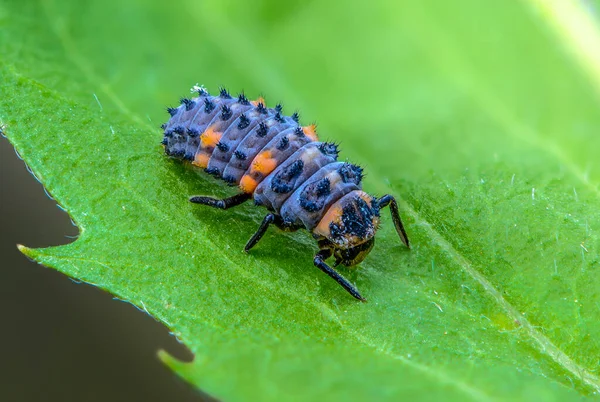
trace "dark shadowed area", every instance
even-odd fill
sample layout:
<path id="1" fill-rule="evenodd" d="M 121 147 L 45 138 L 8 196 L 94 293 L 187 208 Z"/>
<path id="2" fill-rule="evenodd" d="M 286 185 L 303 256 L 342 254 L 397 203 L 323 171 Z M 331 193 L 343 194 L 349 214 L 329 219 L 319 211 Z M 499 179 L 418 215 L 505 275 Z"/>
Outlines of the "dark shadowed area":
<path id="1" fill-rule="evenodd" d="M 0 337 L 2 356 L 0 367 L 0 401 L 106 401 L 110 400 L 145 401 L 208 401 L 212 399 L 197 392 L 163 365 L 156 357 L 157 350 L 164 349 L 182 360 L 191 360 L 191 353 L 171 335 L 166 327 L 128 303 L 115 300 L 111 295 L 92 286 L 77 283 L 60 273 L 30 261 L 17 250 L 16 243 L 38 248 L 69 243 L 78 233 L 66 213 L 57 207 L 56 202 L 46 195 L 42 186 L 28 171 L 7 140 L 0 137 L 0 254 L 1 258 L 0 279 L 0 314 L 2 318 Z"/>

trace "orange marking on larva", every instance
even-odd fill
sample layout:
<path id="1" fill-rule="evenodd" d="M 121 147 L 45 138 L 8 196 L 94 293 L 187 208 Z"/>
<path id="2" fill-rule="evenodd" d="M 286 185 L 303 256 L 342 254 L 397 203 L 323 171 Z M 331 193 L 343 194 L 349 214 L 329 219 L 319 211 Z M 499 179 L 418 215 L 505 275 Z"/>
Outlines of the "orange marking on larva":
<path id="1" fill-rule="evenodd" d="M 312 125 L 302 127 L 302 129 L 305 135 L 311 139 L 313 141 L 318 141 L 318 139 L 316 129 L 316 124 L 310 124 Z"/>
<path id="2" fill-rule="evenodd" d="M 261 96 L 256 99 L 256 100 L 250 102 L 255 106 L 258 106 L 259 103 L 261 103 L 266 106 L 266 103 L 263 97 Z"/>
<path id="3" fill-rule="evenodd" d="M 314 233 L 325 237 L 330 237 L 330 231 L 329 227 L 332 222 L 339 221 L 343 213 L 342 208 L 336 203 L 329 208 L 322 218 L 318 224 L 313 230 Z"/>
<path id="4" fill-rule="evenodd" d="M 373 199 L 371 196 L 363 191 L 359 191 L 358 196 L 362 199 L 368 204 L 370 205 Z"/>
<path id="5" fill-rule="evenodd" d="M 267 150 L 257 155 L 254 159 L 251 166 L 251 171 L 259 173 L 265 176 L 272 172 L 277 166 L 277 160 L 272 157 L 271 151 Z"/>
<path id="6" fill-rule="evenodd" d="M 213 126 L 211 126 L 208 128 L 202 133 L 201 138 L 201 147 L 204 148 L 210 147 L 213 149 L 220 140 L 222 133 L 217 131 L 215 131 Z"/>
<path id="7" fill-rule="evenodd" d="M 248 193 L 253 193 L 257 186 L 258 186 L 258 182 L 249 175 L 244 175 L 240 181 L 239 187 L 243 192 Z"/>
<path id="8" fill-rule="evenodd" d="M 201 168 L 207 168 L 210 157 L 206 153 L 200 152 L 195 155 L 195 158 L 192 164 Z"/>

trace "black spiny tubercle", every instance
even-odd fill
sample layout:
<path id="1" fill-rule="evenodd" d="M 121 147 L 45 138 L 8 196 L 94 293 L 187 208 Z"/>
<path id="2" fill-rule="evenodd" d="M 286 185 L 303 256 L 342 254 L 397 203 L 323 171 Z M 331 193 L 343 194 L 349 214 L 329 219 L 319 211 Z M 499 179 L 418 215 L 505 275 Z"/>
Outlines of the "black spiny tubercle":
<path id="1" fill-rule="evenodd" d="M 199 136 L 200 134 L 200 133 L 197 129 L 193 128 L 189 128 L 187 129 L 187 133 L 191 138 L 195 138 Z"/>
<path id="2" fill-rule="evenodd" d="M 204 102 L 205 106 L 204 109 L 205 113 L 209 114 L 210 113 L 213 111 L 216 106 L 215 105 L 211 100 L 207 98 Z"/>
<path id="3" fill-rule="evenodd" d="M 256 107 L 257 111 L 261 114 L 267 114 L 268 112 L 268 111 L 264 103 L 263 102 L 259 102 Z"/>
<path id="4" fill-rule="evenodd" d="M 180 103 L 185 106 L 185 110 L 188 111 L 192 110 L 195 105 L 195 103 L 193 100 L 186 98 L 181 98 Z"/>
<path id="5" fill-rule="evenodd" d="M 243 105 L 249 105 L 250 103 L 248 99 L 243 92 L 238 95 L 238 102 Z"/>
<path id="6" fill-rule="evenodd" d="M 228 120 L 232 117 L 233 113 L 231 108 L 227 105 L 223 105 L 221 110 L 221 119 L 224 120 Z"/>
<path id="7" fill-rule="evenodd" d="M 192 197 L 189 201 L 221 209 L 228 209 L 253 198 L 256 205 L 267 207 L 269 211 L 259 228 L 246 244 L 245 251 L 249 251 L 262 237 L 270 224 L 291 232 L 304 227 L 311 232 L 320 249 L 313 258 L 314 265 L 337 282 L 356 299 L 365 300 L 354 286 L 324 261 L 334 256 L 336 266 L 340 263 L 349 266 L 359 264 L 373 248 L 375 233 L 379 225 L 380 209 L 389 206 L 397 233 L 405 246 L 409 244 L 394 197 L 387 195 L 377 198 L 362 191 L 363 169 L 355 164 L 337 162 L 339 150 L 337 143 L 319 141 L 316 136 L 316 124 L 301 128 L 299 112 L 295 112 L 289 117 L 284 117 L 282 103 L 268 109 L 263 98 L 250 102 L 243 92 L 234 98 L 222 86 L 217 96 L 212 96 L 202 87 L 194 86 L 199 97 L 195 99 L 181 98 L 179 108 L 166 108 L 171 118 L 160 127 L 165 131 L 162 143 L 168 156 L 190 161 L 210 174 L 220 178 L 231 185 L 238 185 L 241 193 L 221 200 L 203 196 Z"/>
<path id="8" fill-rule="evenodd" d="M 239 118 L 238 129 L 241 130 L 242 130 L 248 127 L 250 123 L 250 121 L 246 115 L 245 114 L 241 114 Z"/>
<path id="9" fill-rule="evenodd" d="M 339 152 L 337 144 L 330 142 L 324 142 L 326 143 L 321 143 L 318 148 L 324 154 L 331 155 L 335 155 L 336 159 L 337 157 Z"/>
<path id="10" fill-rule="evenodd" d="M 288 147 L 289 143 L 289 139 L 287 136 L 283 136 L 285 137 L 282 137 L 276 146 L 277 149 L 281 151 L 282 151 Z"/>
<path id="11" fill-rule="evenodd" d="M 282 116 L 280 112 L 276 112 L 275 117 L 275 118 L 278 123 L 284 123 L 285 121 L 284 117 Z"/>
<path id="12" fill-rule="evenodd" d="M 229 146 L 227 144 L 220 141 L 216 144 L 216 147 L 222 152 L 227 152 L 229 150 Z"/>
<path id="13" fill-rule="evenodd" d="M 256 134 L 258 135 L 256 136 L 262 137 L 266 136 L 268 132 L 268 127 L 266 123 L 264 122 L 260 122 Z"/>
<path id="14" fill-rule="evenodd" d="M 231 96 L 225 87 L 221 87 L 219 92 L 219 96 L 222 98 L 229 99 L 231 98 Z"/>

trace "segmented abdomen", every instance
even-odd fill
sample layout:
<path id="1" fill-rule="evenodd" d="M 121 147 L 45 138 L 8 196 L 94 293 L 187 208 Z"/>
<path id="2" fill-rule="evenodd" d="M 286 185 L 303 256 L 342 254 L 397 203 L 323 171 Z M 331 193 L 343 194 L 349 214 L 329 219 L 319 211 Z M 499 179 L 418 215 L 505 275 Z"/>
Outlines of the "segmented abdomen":
<path id="1" fill-rule="evenodd" d="M 231 184 L 237 184 L 243 192 L 252 194 L 256 204 L 261 205 L 281 215 L 288 223 L 306 227 L 310 231 L 317 225 L 329 207 L 347 193 L 361 189 L 362 168 L 348 163 L 337 162 L 338 150 L 336 144 L 318 141 L 314 125 L 303 127 L 299 125 L 297 113 L 290 117 L 283 116 L 281 106 L 267 109 L 262 98 L 251 102 L 243 94 L 233 99 L 226 90 L 221 90 L 219 96 L 211 96 L 201 88 L 196 99 L 182 99 L 180 107 L 167 109 L 172 116 L 164 126 L 163 144 L 167 155 L 186 160 Z"/>

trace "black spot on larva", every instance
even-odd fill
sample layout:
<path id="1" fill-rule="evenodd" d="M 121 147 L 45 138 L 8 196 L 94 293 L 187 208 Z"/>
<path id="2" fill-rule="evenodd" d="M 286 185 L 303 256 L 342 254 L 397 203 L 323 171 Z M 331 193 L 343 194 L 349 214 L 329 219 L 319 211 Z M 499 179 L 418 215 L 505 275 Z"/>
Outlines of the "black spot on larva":
<path id="1" fill-rule="evenodd" d="M 323 154 L 328 155 L 337 156 L 339 152 L 338 147 L 335 143 L 325 142 L 327 143 L 321 143 L 318 147 L 318 148 Z"/>
<path id="2" fill-rule="evenodd" d="M 289 143 L 289 139 L 287 136 L 283 136 L 280 140 L 276 146 L 277 149 L 282 151 L 286 149 L 288 147 Z"/>
<path id="3" fill-rule="evenodd" d="M 332 222 L 329 225 L 330 234 L 333 238 L 340 237 L 343 233 L 343 232 L 340 225 L 336 223 Z"/>
<path id="4" fill-rule="evenodd" d="M 241 151 L 237 150 L 234 152 L 234 155 L 237 159 L 244 160 L 247 158 L 247 154 Z"/>
<path id="5" fill-rule="evenodd" d="M 256 107 L 256 110 L 261 114 L 266 114 L 268 113 L 267 108 L 266 108 L 264 103 L 263 102 L 259 102 Z"/>
<path id="6" fill-rule="evenodd" d="M 205 106 L 205 108 L 204 109 L 206 113 L 211 113 L 214 109 L 216 107 L 214 103 L 209 99 L 208 98 L 204 100 Z"/>
<path id="7" fill-rule="evenodd" d="M 167 145 L 168 143 L 168 139 L 166 135 L 165 136 L 162 140 L 161 143 L 163 145 Z"/>
<path id="8" fill-rule="evenodd" d="M 294 130 L 295 135 L 299 137 L 304 137 L 305 135 L 305 134 L 302 128 L 302 127 L 297 126 Z"/>
<path id="9" fill-rule="evenodd" d="M 256 136 L 262 137 L 266 136 L 268 132 L 268 127 L 266 123 L 264 122 L 260 122 L 256 134 L 258 135 Z"/>
<path id="10" fill-rule="evenodd" d="M 280 103 L 278 103 L 275 107 L 275 111 L 278 113 L 282 113 L 283 109 L 283 105 Z"/>
<path id="11" fill-rule="evenodd" d="M 185 130 L 186 129 L 182 126 L 177 126 L 173 128 L 173 132 L 177 134 L 184 134 Z"/>
<path id="12" fill-rule="evenodd" d="M 296 160 L 295 162 L 288 166 L 276 175 L 273 179 L 271 183 L 271 188 L 274 192 L 279 194 L 288 193 L 294 189 L 294 184 L 292 180 L 298 177 L 302 172 L 305 163 L 301 160 Z"/>
<path id="13" fill-rule="evenodd" d="M 187 133 L 190 137 L 194 138 L 199 136 L 200 134 L 200 133 L 197 129 L 193 128 L 189 128 L 187 131 Z"/>
<path id="14" fill-rule="evenodd" d="M 296 123 L 299 123 L 300 117 L 300 116 L 298 112 L 294 112 L 291 117 Z"/>
<path id="15" fill-rule="evenodd" d="M 249 105 L 249 101 L 247 97 L 246 97 L 244 93 L 240 93 L 238 96 L 238 102 L 241 104 L 245 105 Z"/>
<path id="16" fill-rule="evenodd" d="M 317 196 L 322 197 L 320 196 L 325 196 L 330 194 L 330 183 L 329 179 L 326 177 L 322 179 L 317 183 L 316 192 Z"/>
<path id="17" fill-rule="evenodd" d="M 286 168 L 287 173 L 291 179 L 292 178 L 296 177 L 302 172 L 304 165 L 304 161 L 300 159 L 296 161 L 292 164 Z"/>
<path id="18" fill-rule="evenodd" d="M 362 178 L 362 173 L 363 169 L 356 165 L 345 163 L 338 170 L 338 172 L 342 178 L 345 183 L 352 182 L 357 184 L 361 182 Z"/>
<path id="19" fill-rule="evenodd" d="M 213 167 L 211 168 L 206 168 L 205 171 L 207 173 L 211 175 L 212 175 L 216 176 L 220 174 L 220 172 L 218 168 Z"/>
<path id="20" fill-rule="evenodd" d="M 230 107 L 226 105 L 223 105 L 221 113 L 221 119 L 225 121 L 231 118 L 232 116 L 232 111 Z"/>
<path id="21" fill-rule="evenodd" d="M 229 151 L 229 147 L 226 143 L 220 142 L 219 141 L 216 145 L 217 148 L 222 152 L 227 152 Z"/>
<path id="22" fill-rule="evenodd" d="M 184 150 L 176 150 L 171 153 L 171 155 L 177 158 L 182 158 L 184 155 Z"/>
<path id="23" fill-rule="evenodd" d="M 164 123 L 159 127 L 163 130 L 165 130 L 167 126 L 167 125 L 168 124 Z"/>
<path id="24" fill-rule="evenodd" d="M 280 123 L 284 123 L 285 121 L 285 120 L 281 114 L 282 113 L 277 112 L 274 117 L 276 121 Z"/>
<path id="25" fill-rule="evenodd" d="M 239 118 L 238 129 L 241 130 L 242 130 L 248 127 L 250 123 L 250 121 L 246 115 L 245 114 L 241 114 Z"/>
<path id="26" fill-rule="evenodd" d="M 316 201 L 310 200 L 307 198 L 301 196 L 300 199 L 300 204 L 303 209 L 309 212 L 314 212 L 319 210 L 320 208 L 318 200 Z"/>
<path id="27" fill-rule="evenodd" d="M 301 207 L 305 210 L 309 212 L 314 212 L 320 210 L 324 205 L 326 198 L 331 192 L 329 179 L 326 177 L 317 182 L 309 185 L 306 188 L 300 195 L 299 199 Z"/>
<path id="28" fill-rule="evenodd" d="M 222 98 L 230 99 L 231 97 L 231 96 L 225 87 L 221 87 L 219 96 Z"/>
<path id="29" fill-rule="evenodd" d="M 195 105 L 195 103 L 193 100 L 186 98 L 182 98 L 179 102 L 183 105 L 185 105 L 185 110 L 188 111 L 192 110 Z"/>
<path id="30" fill-rule="evenodd" d="M 236 181 L 235 177 L 231 176 L 223 176 L 223 180 L 228 183 L 232 184 L 236 182 Z"/>
<path id="31" fill-rule="evenodd" d="M 178 108 L 175 108 L 169 107 L 168 106 L 167 111 L 171 117 L 175 116 L 177 114 Z"/>
<path id="32" fill-rule="evenodd" d="M 195 158 L 195 153 L 190 151 L 187 151 L 184 156 L 183 158 L 184 160 L 193 161 Z"/>
<path id="33" fill-rule="evenodd" d="M 165 138 L 172 138 L 173 136 L 173 132 L 172 130 L 168 130 L 167 132 L 166 130 L 164 134 Z"/>
<path id="34" fill-rule="evenodd" d="M 205 89 L 203 88 L 199 88 L 197 91 L 198 95 L 201 97 L 205 97 L 210 96 L 209 92 Z"/>

